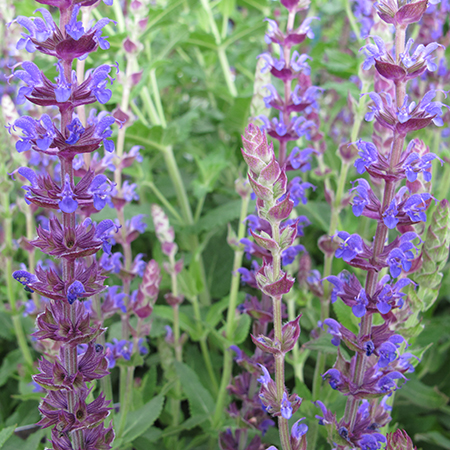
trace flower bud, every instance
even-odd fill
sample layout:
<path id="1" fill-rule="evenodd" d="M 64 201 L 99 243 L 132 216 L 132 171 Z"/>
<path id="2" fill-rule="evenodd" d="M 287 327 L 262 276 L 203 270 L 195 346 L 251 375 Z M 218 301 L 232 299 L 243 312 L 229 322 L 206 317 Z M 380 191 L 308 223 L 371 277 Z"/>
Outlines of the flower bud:
<path id="1" fill-rule="evenodd" d="M 418 449 L 414 445 L 411 439 L 408 435 L 405 430 L 397 430 L 393 433 L 389 433 L 387 436 L 387 445 L 386 450 L 414 450 Z"/>

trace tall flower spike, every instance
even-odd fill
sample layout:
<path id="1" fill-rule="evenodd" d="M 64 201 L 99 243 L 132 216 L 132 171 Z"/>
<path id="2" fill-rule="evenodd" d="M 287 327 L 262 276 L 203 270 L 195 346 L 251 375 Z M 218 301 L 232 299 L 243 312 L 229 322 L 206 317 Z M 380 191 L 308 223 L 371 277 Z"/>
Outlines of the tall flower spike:
<path id="1" fill-rule="evenodd" d="M 105 348 L 94 341 L 106 330 L 97 322 L 92 327 L 87 309 L 81 302 L 106 290 L 102 283 L 106 279 L 93 256 L 102 249 L 108 254 L 111 250 L 110 240 L 118 229 L 110 219 L 95 225 L 90 218 L 77 225 L 77 216 L 82 215 L 89 216 L 91 212 L 104 207 L 112 186 L 105 175 L 95 172 L 88 167 L 79 179 L 75 175 L 74 162 L 79 155 L 96 151 L 102 143 L 107 151 L 114 150 L 114 144 L 109 140 L 114 119 L 103 113 L 92 115 L 85 126 L 74 113 L 75 107 L 95 102 L 97 98 L 103 102 L 110 97 L 105 81 L 110 70 L 102 66 L 80 86 L 72 67 L 75 58 L 84 58 L 99 47 L 107 48 L 108 44 L 101 35 L 102 28 L 111 20 L 102 19 L 87 30 L 78 19 L 81 6 L 94 6 L 94 0 L 39 0 L 44 4 L 59 8 L 61 18 L 58 28 L 49 11 L 43 8 L 37 10 L 43 17 L 28 18 L 21 16 L 15 20 L 29 32 L 23 34 L 16 47 L 31 52 L 37 51 L 56 58 L 55 64 L 58 74 L 53 84 L 37 65 L 25 60 L 13 75 L 23 83 L 18 92 L 18 104 L 28 101 L 41 106 L 56 106 L 59 110 L 58 122 L 45 113 L 39 120 L 27 115 L 17 119 L 10 128 L 23 130 L 15 147 L 20 152 L 34 150 L 39 155 L 59 159 L 61 179 L 52 178 L 53 171 L 37 172 L 24 166 L 14 171 L 31 183 L 24 187 L 27 202 L 53 211 L 58 216 L 51 216 L 47 226 L 40 226 L 37 231 L 38 237 L 29 243 L 47 254 L 60 259 L 60 265 L 37 265 L 35 275 L 22 270 L 14 272 L 13 277 L 29 291 L 39 293 L 48 299 L 44 310 L 36 319 L 37 332 L 32 335 L 39 341 L 51 341 L 61 349 L 51 360 L 43 358 L 39 364 L 39 374 L 34 375 L 34 381 L 48 390 L 39 407 L 42 417 L 38 424 L 42 427 L 52 427 L 51 440 L 54 450 L 111 449 L 114 436 L 113 428 L 105 428 L 103 424 L 111 409 L 103 393 L 91 400 L 93 394 L 87 383 L 108 375 Z"/>

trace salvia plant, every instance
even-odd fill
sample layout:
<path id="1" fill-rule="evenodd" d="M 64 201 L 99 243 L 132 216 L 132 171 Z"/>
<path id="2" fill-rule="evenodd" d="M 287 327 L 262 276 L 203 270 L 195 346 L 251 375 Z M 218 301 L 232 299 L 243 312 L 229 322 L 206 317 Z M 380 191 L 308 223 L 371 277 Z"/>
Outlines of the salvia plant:
<path id="1" fill-rule="evenodd" d="M 0 239 L 2 274 L 0 289 L 0 450 L 108 450 L 194 449 L 249 450 L 433 450 L 450 448 L 448 261 L 450 241 L 450 173 L 448 84 L 449 3 L 437 0 L 282 0 L 278 1 L 228 0 L 48 0 L 0 1 L 1 54 Z"/>

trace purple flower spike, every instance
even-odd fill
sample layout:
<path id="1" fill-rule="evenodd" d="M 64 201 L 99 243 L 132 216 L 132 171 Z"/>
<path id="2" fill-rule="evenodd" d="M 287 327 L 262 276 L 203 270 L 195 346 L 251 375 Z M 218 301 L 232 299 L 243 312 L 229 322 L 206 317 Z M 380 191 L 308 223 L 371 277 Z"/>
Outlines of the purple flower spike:
<path id="1" fill-rule="evenodd" d="M 377 450 L 381 449 L 383 444 L 386 443 L 386 439 L 382 434 L 378 433 L 373 433 L 375 434 L 364 434 L 359 442 L 359 443 L 361 450 Z"/>
<path id="2" fill-rule="evenodd" d="M 70 304 L 73 304 L 75 300 L 76 300 L 85 293 L 85 290 L 83 285 L 80 281 L 76 280 L 68 287 L 67 292 L 67 299 Z"/>
<path id="3" fill-rule="evenodd" d="M 105 206 L 109 199 L 111 192 L 111 185 L 108 179 L 104 174 L 95 176 L 89 188 L 89 192 L 93 195 L 93 200 L 94 208 L 98 210 L 102 210 Z"/>

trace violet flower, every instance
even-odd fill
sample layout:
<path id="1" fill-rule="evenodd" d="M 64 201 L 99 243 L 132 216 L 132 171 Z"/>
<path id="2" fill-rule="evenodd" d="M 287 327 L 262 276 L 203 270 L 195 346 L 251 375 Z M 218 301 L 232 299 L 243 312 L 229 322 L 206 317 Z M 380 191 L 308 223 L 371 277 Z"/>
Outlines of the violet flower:
<path id="1" fill-rule="evenodd" d="M 411 51 L 413 40 L 405 41 L 405 31 L 408 24 L 419 21 L 426 10 L 427 1 L 404 4 L 382 0 L 375 5 L 381 19 L 396 27 L 395 54 L 390 52 L 380 37 L 372 36 L 374 44 L 370 43 L 363 47 L 366 59 L 362 66 L 366 70 L 373 66 L 386 81 L 384 93 L 372 92 L 368 94 L 373 103 L 366 115 L 367 122 L 376 119 L 378 131 L 390 136 L 389 148 L 382 150 L 383 141 L 378 136 L 376 143 L 357 140 L 358 157 L 354 164 L 360 175 L 367 171 L 373 180 L 384 180 L 382 197 L 378 198 L 372 183 L 361 177 L 350 191 L 353 195 L 352 207 L 355 217 L 364 216 L 377 222 L 375 237 L 368 243 L 361 236 L 343 231 L 336 233 L 341 240 L 335 255 L 351 265 L 367 272 L 364 286 L 356 276 L 345 271 L 338 276 L 330 276 L 326 279 L 333 285 L 332 302 L 339 296 L 360 321 L 357 335 L 333 319 L 324 320 L 334 345 L 339 346 L 342 341 L 354 354 L 350 361 L 345 360 L 340 352 L 333 367 L 323 374 L 332 388 L 348 396 L 344 416 L 339 420 L 320 402 L 315 403 L 323 410 L 318 422 L 330 429 L 329 433 L 340 437 L 337 448 L 356 447 L 366 450 L 381 449 L 388 440 L 378 431 L 390 421 L 389 410 L 384 401 L 376 400 L 393 394 L 407 380 L 404 374 L 413 369 L 410 354 L 401 354 L 406 341 L 394 331 L 406 318 L 400 311 L 408 300 L 404 288 L 413 282 L 404 276 L 406 272 L 414 272 L 420 264 L 420 254 L 416 243 L 419 238 L 413 225 L 427 220 L 426 210 L 434 198 L 420 183 L 413 187 L 420 177 L 428 184 L 431 180 L 431 163 L 437 156 L 425 150 L 426 146 L 417 139 L 411 140 L 405 148 L 407 134 L 432 124 L 442 126 L 442 103 L 433 101 L 437 91 L 431 89 L 417 102 L 410 100 L 406 94 L 406 83 L 427 70 L 437 70 L 432 54 L 440 44 L 419 45 Z M 382 325 L 373 325 L 373 314 L 380 314 Z M 379 278 L 381 268 L 388 268 L 390 274 Z M 389 230 L 398 230 L 399 234 L 389 240 Z"/>
<path id="2" fill-rule="evenodd" d="M 109 414 L 108 402 L 102 394 L 89 403 L 87 399 L 90 391 L 86 383 L 104 376 L 108 373 L 105 349 L 94 341 L 106 330 L 98 324 L 90 325 L 90 317 L 81 301 L 105 291 L 103 283 L 106 278 L 93 257 L 88 261 L 81 258 L 92 256 L 100 250 L 110 253 L 111 247 L 108 236 L 118 230 L 110 219 L 96 224 L 89 219 L 77 225 L 77 214 L 103 209 L 112 185 L 104 175 L 95 173 L 88 168 L 78 183 L 75 182 L 73 161 L 77 154 L 93 152 L 102 146 L 108 151 L 114 150 L 109 128 L 115 121 L 103 113 L 96 117 L 94 113 L 85 127 L 73 112 L 75 107 L 99 101 L 104 103 L 109 96 L 105 81 L 111 69 L 102 67 L 94 70 L 84 83 L 79 84 L 72 66 L 75 58 L 84 58 L 99 47 L 105 50 L 109 45 L 100 32 L 110 19 L 102 19 L 86 31 L 77 19 L 80 7 L 93 4 L 89 1 L 75 3 L 70 0 L 43 0 L 39 2 L 60 8 L 61 21 L 58 27 L 45 7 L 38 10 L 44 19 L 19 16 L 15 21 L 27 30 L 17 44 L 17 48 L 32 52 L 37 51 L 56 58 L 58 75 L 53 84 L 35 63 L 27 61 L 17 65 L 12 75 L 23 82 L 18 92 L 18 103 L 27 100 L 37 105 L 59 107 L 60 127 L 55 126 L 54 118 L 45 113 L 39 120 L 28 116 L 17 119 L 11 126 L 23 133 L 15 148 L 20 152 L 32 149 L 39 153 L 58 157 L 61 168 L 61 178 L 54 179 L 50 173 L 37 173 L 30 168 L 22 167 L 15 171 L 29 181 L 30 185 L 24 186 L 26 200 L 30 204 L 54 210 L 47 227 L 40 226 L 37 231 L 38 237 L 30 243 L 45 253 L 61 259 L 62 268 L 38 266 L 34 275 L 22 270 L 14 272 L 13 277 L 31 291 L 36 291 L 50 300 L 36 320 L 37 332 L 33 334 L 38 340 L 47 339 L 60 342 L 61 348 L 59 357 L 52 362 L 44 358 L 39 362 L 40 373 L 34 376 L 34 381 L 49 391 L 39 407 L 42 417 L 38 425 L 52 428 L 53 449 L 78 450 L 91 447 L 110 449 L 115 435 L 112 428 L 104 428 L 103 421 Z M 77 345 L 84 345 L 82 353 L 77 353 Z"/>

